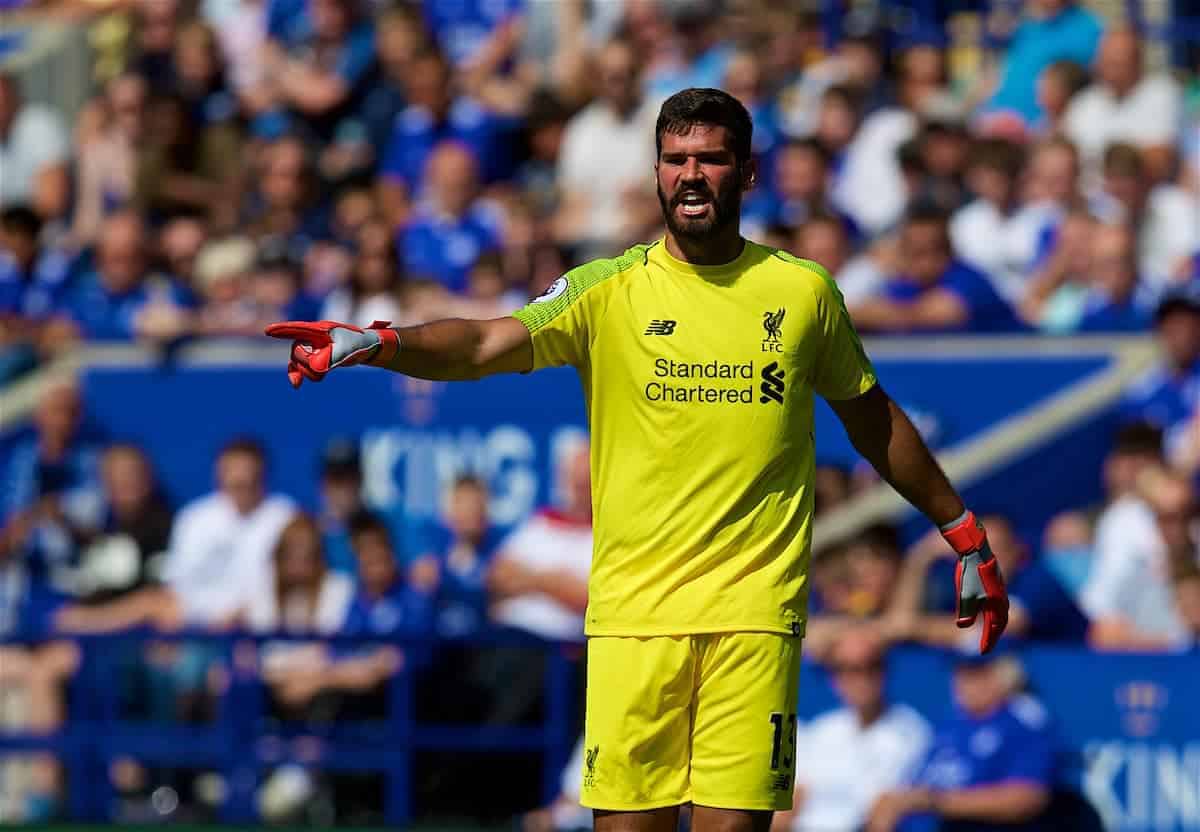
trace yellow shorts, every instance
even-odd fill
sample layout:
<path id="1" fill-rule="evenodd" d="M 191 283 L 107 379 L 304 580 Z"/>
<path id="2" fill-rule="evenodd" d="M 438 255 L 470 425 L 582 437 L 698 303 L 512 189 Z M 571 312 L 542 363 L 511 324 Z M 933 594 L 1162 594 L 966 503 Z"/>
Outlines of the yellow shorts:
<path id="1" fill-rule="evenodd" d="M 794 781 L 796 721 L 801 638 L 772 633 L 739 632 L 655 637 L 591 637 L 588 644 L 584 766 L 581 801 L 585 807 L 621 811 L 641 810 L 690 803 L 711 807 L 751 810 L 791 810 Z"/>

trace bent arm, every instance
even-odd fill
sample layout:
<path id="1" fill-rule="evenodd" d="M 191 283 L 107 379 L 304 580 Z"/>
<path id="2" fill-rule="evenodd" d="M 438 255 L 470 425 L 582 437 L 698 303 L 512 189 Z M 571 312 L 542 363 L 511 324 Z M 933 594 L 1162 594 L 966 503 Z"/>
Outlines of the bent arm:
<path id="1" fill-rule="evenodd" d="M 529 372 L 533 367 L 533 345 L 528 328 L 516 318 L 506 317 L 488 320 L 447 319 L 410 327 L 397 328 L 400 348 L 391 360 L 379 366 L 407 375 L 436 381 L 470 380 L 507 372 Z"/>
<path id="2" fill-rule="evenodd" d="M 1005 783 L 939 792 L 935 798 L 937 813 L 945 819 L 1006 824 L 1018 824 L 1031 821 L 1044 810 L 1049 802 L 1049 791 L 1039 783 L 1013 781 Z"/>
<path id="3" fill-rule="evenodd" d="M 904 412 L 878 384 L 868 391 L 855 398 L 843 400 L 829 400 L 829 404 L 841 420 L 854 447 L 899 494 L 941 528 L 963 516 L 965 509 L 963 502 Z"/>

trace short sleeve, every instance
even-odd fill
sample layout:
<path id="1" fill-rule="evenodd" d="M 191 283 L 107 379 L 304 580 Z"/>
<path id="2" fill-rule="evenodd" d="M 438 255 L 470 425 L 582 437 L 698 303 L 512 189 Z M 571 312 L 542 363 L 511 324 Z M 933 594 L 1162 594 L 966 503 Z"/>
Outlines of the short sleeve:
<path id="1" fill-rule="evenodd" d="M 997 781 L 1016 781 L 1036 784 L 1049 787 L 1052 783 L 1054 774 L 1054 745 L 1045 710 L 1039 702 L 1027 697 L 1017 697 L 1010 704 L 1016 728 L 1005 740 L 1002 771 L 998 772 Z"/>
<path id="2" fill-rule="evenodd" d="M 805 262 L 806 266 L 819 277 L 813 282 L 816 299 L 815 311 L 819 342 L 819 352 L 812 371 L 812 386 L 817 393 L 827 400 L 844 400 L 854 398 L 870 390 L 877 382 L 875 372 L 850 319 L 840 292 L 830 275 L 818 264 Z"/>
<path id="3" fill-rule="evenodd" d="M 534 369 L 570 365 L 578 368 L 587 364 L 589 347 L 597 324 L 602 316 L 607 294 L 601 283 L 644 259 L 645 246 L 636 246 L 618 258 L 593 261 L 570 271 L 558 279 L 543 293 L 513 315 L 529 329 L 534 349 Z"/>

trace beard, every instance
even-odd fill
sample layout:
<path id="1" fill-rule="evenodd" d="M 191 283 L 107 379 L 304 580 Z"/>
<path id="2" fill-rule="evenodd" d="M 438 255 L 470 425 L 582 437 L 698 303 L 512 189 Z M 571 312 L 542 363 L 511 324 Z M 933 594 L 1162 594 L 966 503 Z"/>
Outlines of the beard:
<path id="1" fill-rule="evenodd" d="M 741 207 L 741 193 L 740 184 L 736 178 L 732 178 L 714 195 L 706 186 L 682 187 L 669 199 L 662 189 L 661 184 L 657 186 L 657 194 L 667 227 L 675 237 L 699 241 L 715 237 L 739 220 Z M 708 216 L 696 218 L 677 217 L 676 208 L 681 204 L 683 196 L 694 192 L 709 200 L 713 207 Z"/>

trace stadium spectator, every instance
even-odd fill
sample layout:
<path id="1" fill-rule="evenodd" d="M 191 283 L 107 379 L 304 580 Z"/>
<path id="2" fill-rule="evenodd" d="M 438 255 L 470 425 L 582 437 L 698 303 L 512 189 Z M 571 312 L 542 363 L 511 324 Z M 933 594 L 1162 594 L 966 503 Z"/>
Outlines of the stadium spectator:
<path id="1" fill-rule="evenodd" d="M 819 212 L 811 215 L 800 227 L 795 236 L 794 251 L 801 257 L 815 261 L 827 269 L 835 279 L 847 305 L 853 306 L 875 295 L 883 285 L 884 275 L 876 260 L 868 253 L 851 256 L 852 246 L 844 218 L 828 213 Z"/>
<path id="2" fill-rule="evenodd" d="M 720 86 L 733 52 L 732 46 L 723 38 L 720 28 L 721 10 L 718 4 L 712 0 L 686 0 L 668 8 L 647 3 L 651 14 L 667 14 L 671 24 L 671 36 L 659 48 L 655 65 L 647 67 L 642 83 L 649 98 L 659 102 L 682 89 L 690 87 L 711 88 Z"/>
<path id="3" fill-rule="evenodd" d="M 592 505 L 588 446 L 584 444 L 563 456 L 558 473 L 564 499 L 561 509 L 545 508 L 522 524 L 503 541 L 487 572 L 486 583 L 492 601 L 491 618 L 497 624 L 525 631 L 553 640 L 580 639 L 583 634 L 583 615 L 587 602 L 587 583 L 590 570 L 592 547 Z"/>
<path id="4" fill-rule="evenodd" d="M 386 218 L 397 228 L 406 221 L 414 199 L 420 198 L 424 187 L 423 177 L 428 169 L 427 161 L 434 148 L 448 141 L 455 141 L 469 148 L 477 161 L 480 176 L 486 184 L 506 176 L 509 165 L 505 143 L 508 127 L 505 121 L 467 97 L 454 97 L 450 68 L 442 54 L 434 49 L 424 48 L 413 57 L 405 79 L 408 105 L 397 117 L 380 169 L 380 198 Z"/>
<path id="5" fill-rule="evenodd" d="M 245 237 L 231 237 L 206 243 L 197 256 L 192 286 L 201 301 L 195 320 L 195 332 L 201 335 L 256 335 L 261 318 L 248 291 L 248 283 L 255 263 L 256 251 L 253 241 Z"/>
<path id="6" fill-rule="evenodd" d="M 525 3 L 520 0 L 503 0 L 491 3 L 459 3 L 452 0 L 433 0 L 423 6 L 426 24 L 445 53 L 457 67 L 464 68 L 488 59 L 501 43 L 507 40 L 511 29 L 520 30 Z"/>
<path id="7" fill-rule="evenodd" d="M 342 629 L 355 590 L 352 579 L 327 569 L 321 544 L 321 536 L 315 520 L 303 514 L 295 514 L 280 532 L 273 549 L 269 583 L 258 592 L 246 597 L 236 617 L 251 632 L 266 635 L 284 633 L 294 636 L 333 635 Z M 270 693 L 272 713 L 278 718 L 309 721 L 326 719 L 333 714 L 321 713 L 315 700 L 333 671 L 328 645 L 318 641 L 267 642 L 260 647 L 260 671 Z M 265 819 L 276 822 L 291 815 L 311 797 L 313 782 L 304 768 L 291 763 L 274 770 L 258 790 L 258 806 Z"/>
<path id="8" fill-rule="evenodd" d="M 288 254 L 301 261 L 315 242 L 326 239 L 329 233 L 328 220 L 324 207 L 319 203 L 312 155 L 307 145 L 297 136 L 285 136 L 266 145 L 258 159 L 256 187 L 250 194 L 248 211 L 241 224 L 258 241 L 268 238 L 286 241 Z"/>
<path id="9" fill-rule="evenodd" d="M 1095 219 L 1085 210 L 1073 210 L 1052 230 L 1053 241 L 1049 250 L 1029 277 L 1018 307 L 1021 318 L 1029 325 L 1049 333 L 1063 333 L 1076 330 L 1082 318 L 1089 289 L 1089 274 L 1092 264 L 1091 239 L 1096 227 Z"/>
<path id="10" fill-rule="evenodd" d="M 1191 639 L 1174 601 L 1165 545 L 1156 525 L 1150 502 L 1158 501 L 1169 484 L 1163 477 L 1152 477 L 1147 485 L 1145 476 L 1163 465 L 1160 433 L 1144 427 L 1128 426 L 1118 437 L 1117 450 L 1107 463 L 1105 473 L 1114 498 L 1097 520 L 1094 547 L 1094 562 L 1080 597 L 1081 605 L 1091 620 L 1089 642 L 1094 649 L 1156 651 L 1188 647 Z"/>
<path id="11" fill-rule="evenodd" d="M 1158 531 L 1163 543 L 1178 614 L 1193 640 L 1200 638 L 1200 544 L 1196 531 L 1200 513 L 1194 481 L 1187 475 L 1159 469 L 1150 469 L 1139 484 L 1155 517 Z"/>
<path id="12" fill-rule="evenodd" d="M 322 544 L 328 566 L 332 571 L 353 576 L 357 574 L 357 563 L 351 541 L 351 520 L 365 510 L 360 452 L 354 441 L 338 436 L 327 443 L 322 452 L 319 478 L 319 509 L 316 518 L 322 533 Z"/>
<path id="13" fill-rule="evenodd" d="M 1136 333 L 1150 331 L 1152 324 L 1152 314 L 1144 307 L 1137 304 L 1135 296 L 1138 282 L 1134 231 L 1123 225 L 1101 225 L 1095 231 L 1090 242 L 1089 286 L 1078 327 L 1079 332 L 1092 333 L 1114 332 Z"/>
<path id="14" fill-rule="evenodd" d="M 23 101 L 16 78 L 0 71 L 0 167 L 5 173 L 0 179 L 0 209 L 19 204 L 29 204 L 46 220 L 54 206 L 66 202 L 69 189 L 69 136 L 56 115 L 47 107 Z"/>
<path id="15" fill-rule="evenodd" d="M 374 321 L 398 321 L 404 318 L 400 303 L 404 274 L 398 262 L 395 245 L 387 224 L 381 220 L 372 218 L 366 222 L 357 230 L 355 259 L 351 268 L 348 285 L 336 289 L 327 296 L 322 306 L 321 317 L 325 319 L 344 321 L 367 327 Z"/>
<path id="16" fill-rule="evenodd" d="M 100 106 L 102 117 L 101 130 L 78 147 L 75 206 L 71 235 L 76 244 L 82 247 L 91 245 L 100 239 L 104 219 L 117 210 L 126 207 L 134 196 L 139 154 L 145 140 L 148 127 L 148 85 L 142 76 L 128 73 L 116 77 L 107 84 Z"/>
<path id="17" fill-rule="evenodd" d="M 1181 118 L 1182 96 L 1178 84 L 1167 74 L 1145 75 L 1142 40 L 1131 28 L 1119 27 L 1108 30 L 1099 44 L 1093 67 L 1097 80 L 1072 100 L 1064 119 L 1065 134 L 1079 147 L 1086 171 L 1097 173 L 1106 148 L 1117 142 L 1130 142 L 1142 153 L 1148 177 L 1152 182 L 1162 182 L 1168 178 L 1174 159 L 1175 136 Z"/>
<path id="18" fill-rule="evenodd" d="M 762 68 L 756 52 L 741 48 L 730 55 L 726 66 L 721 88 L 742 102 L 751 115 L 753 127 L 752 142 L 752 153 L 760 162 L 772 159 L 774 151 L 782 136 L 776 122 L 776 115 L 773 102 L 766 94 Z"/>
<path id="19" fill-rule="evenodd" d="M 796 794 L 792 812 L 776 812 L 771 828 L 777 832 L 820 832 L 861 828 L 878 796 L 909 781 L 924 756 L 932 736 L 926 721 L 909 706 L 888 702 L 884 689 L 886 658 L 884 641 L 871 629 L 860 626 L 841 635 L 832 647 L 826 663 L 842 705 L 813 719 L 799 731 L 796 746 Z"/>
<path id="20" fill-rule="evenodd" d="M 1033 558 L 1030 549 L 1015 532 L 1009 518 L 993 515 L 986 518 L 989 540 L 1007 582 L 1011 607 L 1006 635 L 1011 638 L 1041 641 L 1082 643 L 1086 635 L 1089 623 L 1071 597 L 1042 562 Z M 947 548 L 940 537 L 926 536 L 909 552 L 886 614 L 886 628 L 892 637 L 941 647 L 973 645 L 976 640 L 975 632 L 959 630 L 948 612 L 952 612 L 956 603 L 944 590 L 954 585 L 952 552 L 947 556 Z"/>
<path id="21" fill-rule="evenodd" d="M 1200 410 L 1200 281 L 1192 281 L 1167 293 L 1157 307 L 1155 321 L 1157 340 L 1162 349 L 1162 362 L 1136 382 L 1126 394 L 1123 410 L 1127 420 L 1145 421 L 1155 425 L 1165 433 L 1167 448 L 1172 452 L 1186 436 L 1192 416 Z"/>
<path id="22" fill-rule="evenodd" d="M 839 40 L 834 51 L 815 64 L 808 66 L 792 81 L 784 86 L 777 97 L 780 124 L 786 134 L 793 137 L 814 136 L 827 143 L 834 122 L 849 126 L 850 130 L 839 129 L 833 132 L 846 134 L 844 140 L 836 144 L 837 149 L 842 148 L 852 135 L 861 115 L 868 115 L 891 104 L 889 85 L 884 76 L 885 63 L 881 39 L 877 33 L 869 31 L 851 31 Z M 833 118 L 831 107 L 835 104 L 843 108 L 842 117 Z M 847 121 L 844 114 L 853 114 L 853 118 Z"/>
<path id="23" fill-rule="evenodd" d="M 582 248 L 576 259 L 588 259 L 590 252 L 612 253 L 632 241 L 646 228 L 654 226 L 659 209 L 652 198 L 648 183 L 654 163 L 653 127 L 658 104 L 640 94 L 638 80 L 638 59 L 629 41 L 615 40 L 605 45 L 595 58 L 598 98 L 567 121 L 558 162 L 558 179 L 563 199 L 555 224 L 555 236 L 559 241 Z"/>
<path id="24" fill-rule="evenodd" d="M 1019 323 L 1011 308 L 996 292 L 986 277 L 953 258 L 949 237 L 947 216 L 940 208 L 918 205 L 906 217 L 900 233 L 900 261 L 903 271 L 888 276 L 880 296 L 864 300 L 849 309 L 856 326 L 863 330 L 899 333 L 976 332 L 1004 332 L 1019 329 Z"/>
<path id="25" fill-rule="evenodd" d="M 1195 198 L 1178 187 L 1167 185 L 1154 186 L 1150 179 L 1140 151 L 1131 144 L 1110 144 L 1104 152 L 1103 171 L 1104 181 L 1103 192 L 1096 195 L 1094 210 L 1098 217 L 1113 222 L 1123 222 L 1137 229 L 1138 270 L 1142 283 L 1143 302 L 1153 303 L 1171 284 L 1173 275 L 1179 261 L 1192 253 L 1200 243 L 1200 209 Z"/>
<path id="26" fill-rule="evenodd" d="M 933 744 L 910 785 L 882 794 L 871 810 L 866 832 L 891 832 L 935 828 L 949 832 L 1019 829 L 1031 832 L 1056 828 L 1043 822 L 1056 775 L 1055 752 L 1049 716 L 1040 702 L 1019 692 L 1024 674 L 1015 657 L 994 653 L 982 656 L 967 654 L 958 657 L 953 678 L 953 693 L 957 707 L 954 716 L 936 727 Z"/>
<path id="27" fill-rule="evenodd" d="M 76 554 L 72 531 L 96 505 L 100 492 L 99 449 L 84 429 L 83 406 L 78 389 L 71 382 L 51 385 L 40 397 L 34 415 L 34 433 L 19 440 L 9 455 L 4 477 L 2 525 L 0 529 L 0 550 L 21 559 L 32 591 L 47 600 L 71 589 L 68 577 Z"/>
<path id="28" fill-rule="evenodd" d="M 920 128 L 918 114 L 943 116 L 946 109 L 946 70 L 944 53 L 932 44 L 918 44 L 905 49 L 898 58 L 899 73 L 897 106 L 881 109 L 866 118 L 846 149 L 844 162 L 832 197 L 835 205 L 851 217 L 868 236 L 873 237 L 887 230 L 902 217 L 909 198 L 897 153 L 903 144 L 916 136 Z"/>
<path id="29" fill-rule="evenodd" d="M 0 382 L 8 381 L 33 366 L 37 360 L 36 345 L 41 332 L 41 324 L 56 306 L 70 275 L 69 258 L 38 245 L 42 223 L 36 212 L 24 205 L 13 205 L 0 210 Z"/>
<path id="30" fill-rule="evenodd" d="M 418 11 L 409 7 L 400 6 L 381 10 L 376 19 L 376 40 L 375 45 L 380 71 L 378 79 L 365 90 L 359 111 L 364 127 L 364 140 L 370 153 L 370 161 L 377 166 L 381 160 L 380 156 L 388 146 L 396 118 L 407 106 L 405 88 L 407 76 L 420 49 L 427 44 L 427 36 Z"/>
<path id="31" fill-rule="evenodd" d="M 72 582 L 75 597 L 89 603 L 109 601 L 156 582 L 167 550 L 172 522 L 172 512 L 156 481 L 151 461 L 144 450 L 134 444 L 116 443 L 105 448 L 100 461 L 101 500 L 74 529 L 79 555 Z"/>
<path id="32" fill-rule="evenodd" d="M 1024 5 L 1025 14 L 1006 49 L 999 72 L 998 85 L 986 108 L 991 112 L 1014 116 L 1026 125 L 1035 124 L 1041 115 L 1037 102 L 1036 80 L 1044 69 L 1056 61 L 1069 60 L 1084 66 L 1090 66 L 1101 36 L 1101 23 L 1095 15 L 1074 0 L 1034 0 Z"/>
<path id="33" fill-rule="evenodd" d="M 950 224 L 950 235 L 954 251 L 966 264 L 978 270 L 990 279 L 997 291 L 1012 304 L 1021 297 L 1030 265 L 1034 262 L 1041 233 L 1049 218 L 1042 209 L 1023 209 L 1019 199 L 1019 179 L 1024 163 L 1024 153 L 1022 147 L 1003 139 L 980 139 L 972 146 L 965 177 L 968 189 L 976 198 L 953 214 Z"/>
<path id="34" fill-rule="evenodd" d="M 469 272 L 482 253 L 499 248 L 502 241 L 502 229 L 493 209 L 479 199 L 479 190 L 477 161 L 468 148 L 457 142 L 447 142 L 436 147 L 428 157 L 426 175 L 427 198 L 415 210 L 411 219 L 398 236 L 398 244 L 405 267 L 412 275 L 440 282 L 452 292 L 461 293 L 466 289 Z"/>
<path id="35" fill-rule="evenodd" d="M 161 265 L 161 270 L 170 275 L 186 294 L 190 294 L 194 288 L 196 262 L 201 250 L 210 238 L 212 229 L 206 221 L 194 216 L 181 214 L 163 222 L 157 236 L 157 258 Z"/>
<path id="36" fill-rule="evenodd" d="M 64 298 L 60 312 L 70 320 L 78 334 L 90 340 L 129 341 L 142 336 L 176 336 L 184 329 L 183 310 L 186 298 L 178 287 L 160 275 L 150 275 L 148 258 L 149 254 L 145 226 L 140 216 L 131 210 L 113 214 L 104 221 L 95 256 L 95 268 L 80 275 Z"/>
<path id="37" fill-rule="evenodd" d="M 487 574 L 498 542 L 494 530 L 489 527 L 487 487 L 482 480 L 465 474 L 457 478 L 447 491 L 442 508 L 442 522 L 425 530 L 423 540 L 418 544 L 420 553 L 410 566 L 410 580 L 418 589 L 433 592 L 436 597 L 438 632 L 445 636 L 463 636 L 478 632 L 487 624 Z"/>
<path id="38" fill-rule="evenodd" d="M 827 196 L 830 172 L 828 156 L 823 146 L 815 139 L 805 140 L 793 140 L 779 146 L 772 160 L 769 190 L 763 189 L 770 203 L 765 224 L 796 230 L 814 213 L 840 213 L 829 204 Z M 857 229 L 848 217 L 841 217 L 851 238 L 856 235 Z"/>
<path id="39" fill-rule="evenodd" d="M 1036 89 L 1037 104 L 1040 110 L 1039 118 L 1032 126 L 1032 132 L 1046 138 L 1065 133 L 1065 117 L 1074 98 L 1087 86 L 1089 78 L 1087 70 L 1078 63 L 1070 60 L 1060 60 L 1050 64 L 1037 76 Z"/>
<path id="40" fill-rule="evenodd" d="M 271 556 L 283 528 L 293 520 L 296 510 L 290 498 L 265 493 L 265 452 L 255 440 L 238 438 L 224 445 L 216 461 L 217 491 L 183 506 L 175 519 L 162 572 L 163 588 L 148 588 L 112 602 L 91 607 L 71 606 L 57 616 L 57 626 L 67 631 L 108 632 L 146 624 L 169 630 L 183 624 L 214 627 L 230 624 L 250 599 L 273 591 Z"/>

